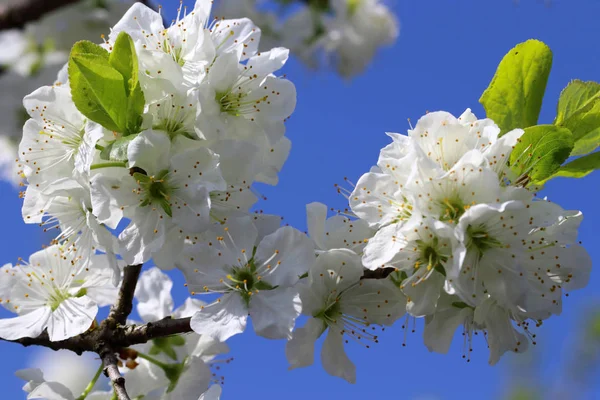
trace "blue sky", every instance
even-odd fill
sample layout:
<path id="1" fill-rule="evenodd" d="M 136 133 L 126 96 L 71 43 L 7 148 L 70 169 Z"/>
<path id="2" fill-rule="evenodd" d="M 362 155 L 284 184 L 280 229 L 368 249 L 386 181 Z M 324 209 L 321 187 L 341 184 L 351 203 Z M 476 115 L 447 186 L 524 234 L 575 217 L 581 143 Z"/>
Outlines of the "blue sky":
<path id="1" fill-rule="evenodd" d="M 375 163 L 380 148 L 389 143 L 385 131 L 406 133 L 409 118 L 414 122 L 427 111 L 446 110 L 458 115 L 469 106 L 480 117 L 485 116 L 478 100 L 490 80 L 500 59 L 513 45 L 531 38 L 543 39 L 554 51 L 554 63 L 540 119 L 540 123 L 552 123 L 559 92 L 572 78 L 600 81 L 600 48 L 598 44 L 600 4 L 597 0 L 556 0 L 547 8 L 542 1 L 482 0 L 396 0 L 389 3 L 402 22 L 400 39 L 393 47 L 382 50 L 365 74 L 346 82 L 332 73 L 311 71 L 292 58 L 284 70 L 298 88 L 298 107 L 288 124 L 288 135 L 293 142 L 292 152 L 276 187 L 259 186 L 259 191 L 269 199 L 259 206 L 266 212 L 284 215 L 286 223 L 305 230 L 305 204 L 318 200 L 336 208 L 345 207 L 344 200 L 332 186 L 346 177 L 355 181 Z M 404 332 L 400 322 L 384 333 L 380 344 L 368 349 L 350 345 L 348 351 L 358 370 L 358 384 L 352 385 L 327 375 L 319 365 L 289 372 L 284 353 L 285 342 L 258 338 L 250 331 L 229 341 L 235 361 L 221 369 L 225 376 L 224 399 L 325 399 L 331 397 L 349 399 L 497 399 L 506 391 L 508 370 L 514 370 L 516 360 L 505 357 L 496 368 L 487 365 L 487 351 L 484 340 L 475 341 L 472 362 L 468 364 L 461 358 L 462 341 L 457 337 L 449 355 L 430 354 L 421 342 L 422 326 L 417 322 L 416 333 L 408 333 L 406 347 L 402 346 Z M 569 351 L 584 312 L 600 300 L 596 287 L 600 282 L 600 274 L 594 269 L 589 286 L 566 299 L 563 315 L 547 321 L 538 331 L 538 355 L 545 386 L 555 385 L 569 359 Z M 597 198 L 600 194 L 600 172 L 581 180 L 559 179 L 548 184 L 543 194 L 565 208 L 583 210 L 585 217 L 579 236 L 597 264 L 600 259 L 600 249 L 594 227 L 600 220 Z M 21 200 L 10 186 L 0 182 L 0 205 L 5 212 L 0 233 L 0 263 L 13 262 L 20 256 L 25 258 L 40 247 L 42 239 L 37 227 L 25 226 L 20 217 Z M 25 398 L 20 389 L 23 383 L 13 375 L 14 371 L 27 365 L 35 350 L 0 342 L 0 381 L 5 399 Z M 178 305 L 186 296 L 181 277 L 174 273 Z M 579 393 L 576 398 L 593 398 L 592 393 Z M 166 10 L 175 1 L 163 1 Z"/>

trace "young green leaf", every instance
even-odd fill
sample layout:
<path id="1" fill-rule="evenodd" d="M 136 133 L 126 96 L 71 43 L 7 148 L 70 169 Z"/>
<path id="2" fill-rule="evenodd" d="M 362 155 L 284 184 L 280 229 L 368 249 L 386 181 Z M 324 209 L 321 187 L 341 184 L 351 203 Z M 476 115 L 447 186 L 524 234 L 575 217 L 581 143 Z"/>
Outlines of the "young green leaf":
<path id="1" fill-rule="evenodd" d="M 551 125 L 539 125 L 531 127 L 525 129 L 525 132 L 513 150 L 511 154 L 509 162 L 513 170 L 519 177 L 519 183 L 537 183 L 542 182 L 556 172 L 562 164 L 569 156 L 573 147 L 573 140 L 571 132 L 567 129 Z"/>
<path id="2" fill-rule="evenodd" d="M 584 82 L 576 80 L 570 83 L 562 92 L 558 103 L 557 116 L 554 125 L 563 126 L 571 130 L 575 142 L 575 146 L 571 155 L 581 155 L 589 153 L 593 151 L 600 146 L 600 84 L 595 82 Z"/>
<path id="3" fill-rule="evenodd" d="M 121 32 L 118 36 L 112 47 L 112 51 L 109 56 L 109 64 L 122 75 L 126 84 L 127 93 L 132 93 L 138 82 L 138 60 L 134 43 L 130 36 L 126 32 Z"/>
<path id="4" fill-rule="evenodd" d="M 594 103 L 593 99 L 600 93 L 600 84 L 592 81 L 586 82 L 579 80 L 572 80 L 561 93 L 557 108 L 557 116 L 554 123 L 556 125 L 563 125 L 567 121 L 575 114 L 582 111 L 583 109 L 591 107 Z"/>
<path id="5" fill-rule="evenodd" d="M 139 133 L 142 122 L 142 115 L 144 110 L 145 100 L 144 95 L 139 82 L 139 65 L 134 42 L 130 36 L 125 32 L 121 32 L 116 39 L 109 57 L 109 63 L 114 68 L 123 76 L 126 91 L 128 99 L 127 106 L 126 129 L 125 135 L 129 135 Z"/>
<path id="6" fill-rule="evenodd" d="M 512 49 L 502 60 L 489 86 L 480 98 L 480 102 L 486 110 L 487 116 L 495 121 L 504 133 L 516 128 L 526 128 L 537 124 L 543 98 L 552 64 L 552 53 L 549 47 L 539 40 L 528 40 Z"/>
<path id="7" fill-rule="evenodd" d="M 597 149 L 600 145 L 600 124 L 598 127 L 587 134 L 577 139 L 576 140 L 574 148 L 571 155 L 574 156 L 578 155 L 582 155 L 590 153 Z"/>
<path id="8" fill-rule="evenodd" d="M 126 123 L 127 96 L 125 91 L 123 75 L 109 65 L 109 53 L 101 47 L 89 41 L 79 41 L 72 47 L 68 65 L 69 79 L 73 100 L 79 111 L 89 119 L 100 124 L 110 130 L 121 132 L 125 131 Z"/>
<path id="9" fill-rule="evenodd" d="M 555 173 L 553 177 L 562 177 L 581 178 L 586 176 L 595 170 L 600 169 L 600 152 L 596 152 L 583 157 L 577 159 L 568 163 L 563 166 Z"/>

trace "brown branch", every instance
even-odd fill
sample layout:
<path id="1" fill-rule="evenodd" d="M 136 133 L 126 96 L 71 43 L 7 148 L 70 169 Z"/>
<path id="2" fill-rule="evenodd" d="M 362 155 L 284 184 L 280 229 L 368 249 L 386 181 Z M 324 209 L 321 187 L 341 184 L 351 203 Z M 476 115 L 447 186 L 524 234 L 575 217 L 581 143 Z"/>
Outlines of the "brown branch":
<path id="1" fill-rule="evenodd" d="M 103 322 L 100 327 L 63 341 L 51 342 L 45 332 L 37 338 L 26 338 L 10 341 L 9 342 L 20 344 L 26 347 L 34 345 L 48 348 L 54 350 L 66 349 L 74 352 L 80 355 L 84 352 L 100 352 L 104 347 L 108 346 L 116 350 L 138 344 L 141 344 L 157 338 L 193 332 L 190 326 L 190 318 L 175 319 L 168 317 L 162 320 L 141 325 L 113 326 L 109 326 L 108 320 Z"/>
<path id="2" fill-rule="evenodd" d="M 142 266 L 141 264 L 137 265 L 126 266 L 124 269 L 124 274 L 123 281 L 120 288 L 117 302 L 111 309 L 108 319 L 113 320 L 120 325 L 124 325 L 128 316 L 132 312 L 134 293 L 141 270 Z"/>
<path id="3" fill-rule="evenodd" d="M 116 395 L 119 400 L 130 400 L 125 387 L 125 381 L 124 377 L 120 373 L 118 367 L 118 360 L 115 354 L 110 347 L 106 347 L 100 352 L 100 356 L 102 360 L 104 367 L 104 371 L 105 375 L 109 378 L 113 386 Z"/>
<path id="4" fill-rule="evenodd" d="M 386 279 L 390 274 L 396 270 L 395 268 L 379 268 L 375 270 L 371 270 L 365 269 L 365 270 L 361 279 Z"/>
<path id="5" fill-rule="evenodd" d="M 33 22 L 41 18 L 45 15 L 58 9 L 81 1 L 82 0 L 13 0 L 11 3 L 0 5 L 0 30 L 17 29 L 23 29 L 27 23 Z M 154 8 L 152 1 L 148 0 L 139 1 L 149 7 Z"/>
<path id="6" fill-rule="evenodd" d="M 78 2 L 80 0 L 19 0 L 0 6 L 0 30 L 17 29 L 23 28 L 27 23 L 32 22 L 53 11 L 62 7 Z"/>
<path id="7" fill-rule="evenodd" d="M 192 332 L 190 324 L 191 318 L 172 319 L 170 316 L 159 321 L 148 323 L 144 325 L 136 326 L 134 325 L 126 327 L 123 335 L 123 339 L 119 344 L 123 347 L 144 343 L 150 340 L 157 338 Z"/>

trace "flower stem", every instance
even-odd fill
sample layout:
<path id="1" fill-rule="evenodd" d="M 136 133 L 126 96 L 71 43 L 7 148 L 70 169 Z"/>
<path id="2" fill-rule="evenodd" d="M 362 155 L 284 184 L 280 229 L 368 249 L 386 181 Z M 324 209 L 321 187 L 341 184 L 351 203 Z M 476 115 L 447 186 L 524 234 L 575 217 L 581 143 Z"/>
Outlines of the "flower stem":
<path id="1" fill-rule="evenodd" d="M 93 170 L 97 169 L 115 167 L 126 168 L 127 164 L 126 162 L 108 162 L 104 163 L 100 163 L 91 165 L 90 169 Z"/>
<path id="2" fill-rule="evenodd" d="M 103 151 L 105 148 L 105 147 L 98 144 L 96 144 L 95 147 L 97 150 Z"/>
<path id="3" fill-rule="evenodd" d="M 103 370 L 103 364 L 101 363 L 97 371 L 92 380 L 88 385 L 83 392 L 76 400 L 85 400 L 97 382 Z"/>
<path id="4" fill-rule="evenodd" d="M 138 357 L 139 357 L 148 361 L 158 366 L 164 370 L 169 368 L 169 365 L 158 360 L 150 356 L 143 353 L 138 352 Z"/>

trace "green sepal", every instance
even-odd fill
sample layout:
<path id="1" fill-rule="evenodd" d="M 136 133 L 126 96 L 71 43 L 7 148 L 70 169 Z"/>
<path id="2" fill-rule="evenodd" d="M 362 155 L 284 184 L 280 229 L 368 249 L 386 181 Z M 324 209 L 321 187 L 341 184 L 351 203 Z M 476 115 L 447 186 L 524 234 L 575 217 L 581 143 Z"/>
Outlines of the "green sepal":
<path id="1" fill-rule="evenodd" d="M 453 302 L 452 305 L 453 307 L 461 309 L 468 308 L 472 308 L 469 305 L 463 302 Z"/>
<path id="2" fill-rule="evenodd" d="M 128 161 L 128 156 L 127 151 L 129 144 L 137 135 L 130 135 L 118 139 L 109 143 L 104 148 L 100 153 L 100 157 L 104 160 L 115 161 Z"/>

